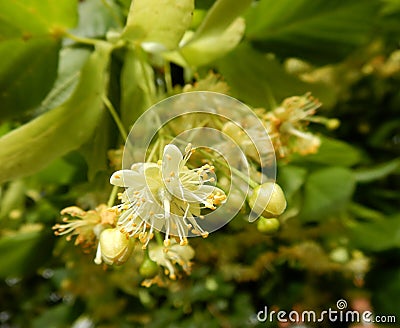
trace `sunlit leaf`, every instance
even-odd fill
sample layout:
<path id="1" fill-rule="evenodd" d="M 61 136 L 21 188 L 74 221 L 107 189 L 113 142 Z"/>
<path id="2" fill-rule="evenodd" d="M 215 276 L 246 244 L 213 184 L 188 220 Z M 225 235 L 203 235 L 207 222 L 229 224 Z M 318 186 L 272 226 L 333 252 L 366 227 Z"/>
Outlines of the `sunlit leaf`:
<path id="1" fill-rule="evenodd" d="M 190 25 L 193 11 L 194 11 L 194 0 L 177 0 L 179 1 L 165 0 L 161 1 L 157 0 L 134 0 L 131 5 L 125 29 L 122 36 L 127 39 L 135 42 L 153 44 L 157 50 L 170 50 L 176 48 L 184 33 Z"/>
<path id="2" fill-rule="evenodd" d="M 230 24 L 225 30 L 220 33 L 205 33 L 192 39 L 180 49 L 180 52 L 185 59 L 186 62 L 193 66 L 201 66 L 211 62 L 220 57 L 221 57 L 236 47 L 243 35 L 245 28 L 245 20 L 239 17 Z"/>
<path id="3" fill-rule="evenodd" d="M 38 105 L 50 89 L 56 77 L 58 60 L 58 54 L 61 44 L 61 38 L 65 29 L 75 26 L 77 19 L 76 0 L 47 1 L 31 0 L 24 1 L 18 0 L 14 1 L 0 1 L 0 100 L 3 118 L 7 116 L 14 116 L 23 111 Z"/>
<path id="4" fill-rule="evenodd" d="M 146 60 L 145 53 L 139 48 L 133 48 L 129 47 L 126 52 L 125 57 L 124 64 L 121 75 L 121 115 L 122 121 L 128 131 L 139 116 L 148 108 L 153 104 L 156 92 L 154 84 L 154 73 L 153 69 Z"/>
<path id="5" fill-rule="evenodd" d="M 78 11 L 80 20 L 77 27 L 70 32 L 76 35 L 87 37 L 104 37 L 110 29 L 116 29 L 119 27 L 118 23 L 123 20 L 118 8 L 113 1 L 95 0 L 86 0 L 79 3 Z"/>
<path id="6" fill-rule="evenodd" d="M 109 113 L 104 112 L 99 119 L 97 127 L 89 141 L 82 145 L 79 151 L 84 158 L 88 166 L 87 176 L 90 181 L 93 180 L 98 172 L 101 171 L 106 170 L 108 162 L 107 155 L 108 150 L 111 137 L 111 125 Z"/>
<path id="7" fill-rule="evenodd" d="M 69 100 L 62 105 L 40 116 L 28 123 L 0 138 L 0 160 L 2 167 L 0 174 L 0 183 L 19 177 L 28 175 L 38 171 L 55 159 L 80 146 L 91 136 L 103 111 L 102 98 L 108 78 L 107 69 L 112 46 L 106 43 L 100 43 L 91 55 L 81 72 L 81 78 L 77 87 Z"/>
<path id="8" fill-rule="evenodd" d="M 173 61 L 182 66 L 201 66 L 207 64 L 224 55 L 236 47 L 242 38 L 245 30 L 245 21 L 240 16 L 250 6 L 251 1 L 247 0 L 243 1 L 217 0 L 208 11 L 195 33 L 188 33 L 182 42 L 183 44 L 179 51 L 171 53 L 165 55 L 167 59 Z"/>
<path id="9" fill-rule="evenodd" d="M 51 91 L 47 95 L 40 105 L 36 112 L 46 111 L 62 104 L 71 94 L 79 81 L 80 71 L 90 54 L 90 50 L 86 48 L 67 47 L 62 49 L 59 54 L 59 64 L 57 78 Z"/>

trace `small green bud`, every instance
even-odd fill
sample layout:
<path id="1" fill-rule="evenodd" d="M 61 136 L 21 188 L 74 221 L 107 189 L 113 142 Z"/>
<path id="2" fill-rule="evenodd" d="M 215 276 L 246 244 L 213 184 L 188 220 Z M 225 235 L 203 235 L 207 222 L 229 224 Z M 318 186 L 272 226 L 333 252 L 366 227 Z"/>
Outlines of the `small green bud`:
<path id="1" fill-rule="evenodd" d="M 328 119 L 327 124 L 326 122 L 326 126 L 329 130 L 333 130 L 337 129 L 340 125 L 340 121 L 337 119 L 336 119 L 332 118 L 334 119 Z"/>
<path id="2" fill-rule="evenodd" d="M 272 218 L 277 217 L 283 213 L 286 208 L 287 203 L 286 202 L 285 196 L 281 188 L 277 183 L 272 182 L 268 182 L 263 184 L 256 187 L 253 192 L 248 201 L 251 208 L 255 213 L 262 215 L 267 218 Z"/>
<path id="3" fill-rule="evenodd" d="M 133 244 L 128 236 L 122 233 L 116 228 L 102 230 L 100 235 L 99 248 L 100 246 L 102 260 L 106 263 L 110 265 L 121 265 L 127 261 L 131 253 L 133 248 Z"/>
<path id="4" fill-rule="evenodd" d="M 344 247 L 338 247 L 331 251 L 331 252 L 329 256 L 331 260 L 332 260 L 338 263 L 342 263 L 342 264 L 347 262 L 350 260 L 350 256 L 348 250 Z"/>
<path id="5" fill-rule="evenodd" d="M 139 269 L 139 272 L 142 277 L 147 278 L 151 278 L 155 276 L 159 271 L 159 267 L 156 262 L 152 261 L 148 256 L 146 256 L 141 265 Z"/>
<path id="6" fill-rule="evenodd" d="M 257 229 L 261 232 L 269 234 L 272 234 L 279 230 L 280 224 L 279 220 L 275 218 L 268 218 L 260 217 L 258 221 L 257 222 Z"/>

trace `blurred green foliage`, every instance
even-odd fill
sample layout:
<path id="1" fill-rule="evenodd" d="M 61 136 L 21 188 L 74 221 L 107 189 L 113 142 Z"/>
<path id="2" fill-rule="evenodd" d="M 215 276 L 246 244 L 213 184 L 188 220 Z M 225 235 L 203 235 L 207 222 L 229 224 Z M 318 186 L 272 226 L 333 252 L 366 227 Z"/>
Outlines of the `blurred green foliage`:
<path id="1" fill-rule="evenodd" d="M 127 0 L 14 0 L 0 3 L 0 327 L 267 327 L 268 323 L 257 323 L 256 314 L 266 306 L 288 310 L 295 308 L 325 310 L 342 297 L 352 303 L 361 298 L 370 304 L 374 313 L 395 315 L 400 322 L 400 217 L 399 213 L 400 195 L 400 49 L 400 0 L 371 1 L 273 0 L 247 1 L 226 0 L 208 1 L 136 1 L 138 10 Z M 144 256 L 138 248 L 132 259 L 122 267 L 105 269 L 93 263 L 94 250 L 85 251 L 51 235 L 51 226 L 60 220 L 59 210 L 74 204 L 89 210 L 107 201 L 111 188 L 108 182 L 110 174 L 119 167 L 116 154 L 124 142 L 108 109 L 120 117 L 126 131 L 148 107 L 159 100 L 182 91 L 185 85 L 216 91 L 221 81 L 226 82 L 229 94 L 253 107 L 272 109 L 286 97 L 310 92 L 323 102 L 322 115 L 341 119 L 340 128 L 330 131 L 311 124 L 310 131 L 324 134 L 318 153 L 304 156 L 295 155 L 279 161 L 278 180 L 288 199 L 288 208 L 281 218 L 281 230 L 272 236 L 264 234 L 238 216 L 227 226 L 205 239 L 195 239 L 190 242 L 196 253 L 192 274 L 164 287 L 143 287 L 139 269 Z M 206 79 L 209 70 L 218 73 L 217 82 Z"/>

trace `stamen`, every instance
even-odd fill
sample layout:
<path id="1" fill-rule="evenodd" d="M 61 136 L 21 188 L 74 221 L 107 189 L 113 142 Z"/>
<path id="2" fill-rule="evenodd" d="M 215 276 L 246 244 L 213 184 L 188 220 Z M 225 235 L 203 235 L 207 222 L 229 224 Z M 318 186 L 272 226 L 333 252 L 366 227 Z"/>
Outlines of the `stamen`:
<path id="1" fill-rule="evenodd" d="M 95 264 L 100 265 L 102 262 L 102 255 L 100 245 L 100 243 L 99 243 L 97 248 L 96 255 L 94 261 Z"/>

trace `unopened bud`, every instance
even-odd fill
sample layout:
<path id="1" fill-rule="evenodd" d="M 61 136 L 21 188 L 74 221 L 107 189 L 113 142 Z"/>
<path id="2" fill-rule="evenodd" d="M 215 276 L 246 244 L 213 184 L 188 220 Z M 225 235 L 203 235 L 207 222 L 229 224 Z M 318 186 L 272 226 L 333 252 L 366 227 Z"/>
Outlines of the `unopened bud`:
<path id="1" fill-rule="evenodd" d="M 279 228 L 280 224 L 278 219 L 274 218 L 268 218 L 260 217 L 258 221 L 257 222 L 257 229 L 261 232 L 268 234 L 272 234 L 279 230 Z"/>
<path id="2" fill-rule="evenodd" d="M 142 277 L 147 278 L 151 278 L 155 276 L 159 271 L 159 267 L 156 262 L 152 261 L 148 256 L 146 256 L 141 265 L 139 269 L 139 272 Z"/>
<path id="3" fill-rule="evenodd" d="M 280 186 L 273 182 L 268 182 L 258 186 L 254 189 L 252 194 L 249 199 L 249 206 L 251 207 L 252 211 L 267 218 L 273 218 L 278 216 L 282 214 L 286 208 L 287 203 L 286 202 L 285 196 Z"/>
<path id="4" fill-rule="evenodd" d="M 245 135 L 245 132 L 236 124 L 230 121 L 224 124 L 221 130 L 221 132 L 227 135 L 233 139 L 233 140 L 239 144 L 241 143 L 242 136 Z"/>
<path id="5" fill-rule="evenodd" d="M 340 125 L 340 121 L 337 119 L 336 119 L 332 118 L 334 119 L 328 119 L 327 124 L 326 122 L 326 126 L 329 130 L 333 130 L 337 129 Z"/>
<path id="6" fill-rule="evenodd" d="M 100 237 L 99 245 L 101 253 L 101 257 L 104 262 L 110 265 L 121 265 L 127 261 L 131 253 L 133 248 L 133 244 L 128 236 L 122 233 L 116 228 L 105 229 L 101 232 Z"/>

